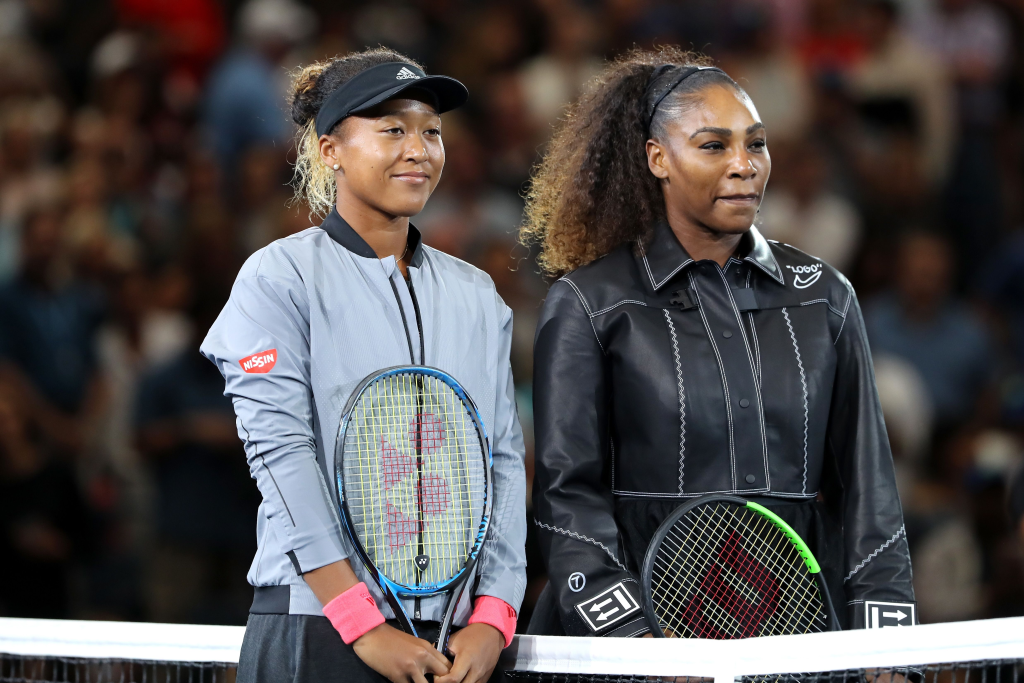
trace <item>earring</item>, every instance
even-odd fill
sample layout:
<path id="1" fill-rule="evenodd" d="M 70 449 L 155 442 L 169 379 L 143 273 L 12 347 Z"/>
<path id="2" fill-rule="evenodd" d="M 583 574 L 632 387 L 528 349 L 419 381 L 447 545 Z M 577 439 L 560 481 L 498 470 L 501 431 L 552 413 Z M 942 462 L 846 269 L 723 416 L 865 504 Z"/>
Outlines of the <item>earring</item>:
<path id="1" fill-rule="evenodd" d="M 334 164 L 333 167 L 334 170 L 336 171 L 340 169 L 340 165 L 338 164 Z"/>

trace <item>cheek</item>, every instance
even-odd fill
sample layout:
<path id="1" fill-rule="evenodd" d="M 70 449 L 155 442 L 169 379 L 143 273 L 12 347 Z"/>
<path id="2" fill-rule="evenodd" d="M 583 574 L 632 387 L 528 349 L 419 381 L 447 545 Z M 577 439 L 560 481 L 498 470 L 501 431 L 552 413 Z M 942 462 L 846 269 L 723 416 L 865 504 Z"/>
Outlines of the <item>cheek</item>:
<path id="1" fill-rule="evenodd" d="M 715 196 L 718 182 L 722 174 L 722 169 L 717 157 L 697 154 L 686 154 L 679 157 L 677 161 L 676 175 L 683 180 L 680 184 L 680 192 L 693 203 L 695 209 L 700 210 L 702 204 L 706 204 L 710 209 L 709 199 Z"/>

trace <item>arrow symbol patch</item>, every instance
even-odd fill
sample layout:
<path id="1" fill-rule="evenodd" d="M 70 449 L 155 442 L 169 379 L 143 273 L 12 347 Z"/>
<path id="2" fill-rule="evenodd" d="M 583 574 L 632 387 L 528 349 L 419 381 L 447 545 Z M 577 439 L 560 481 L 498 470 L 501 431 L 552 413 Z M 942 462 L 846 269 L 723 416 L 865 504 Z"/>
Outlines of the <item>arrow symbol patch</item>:
<path id="1" fill-rule="evenodd" d="M 607 630 L 612 625 L 622 622 L 632 615 L 640 611 L 638 602 L 621 581 L 589 599 L 575 605 L 577 611 L 591 630 L 596 633 Z"/>

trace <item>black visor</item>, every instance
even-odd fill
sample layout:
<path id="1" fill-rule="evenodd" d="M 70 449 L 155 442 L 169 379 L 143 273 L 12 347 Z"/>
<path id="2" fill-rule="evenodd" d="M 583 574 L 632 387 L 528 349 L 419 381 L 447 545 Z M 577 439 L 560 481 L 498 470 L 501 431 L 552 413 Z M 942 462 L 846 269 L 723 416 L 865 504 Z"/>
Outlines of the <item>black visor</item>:
<path id="1" fill-rule="evenodd" d="M 328 134 L 339 121 L 351 115 L 366 110 L 394 97 L 407 89 L 421 90 L 429 94 L 439 114 L 461 106 L 468 98 L 468 91 L 462 83 L 455 79 L 445 76 L 429 76 L 416 66 L 400 62 L 390 62 L 366 69 L 344 83 L 327 97 L 316 117 L 316 130 L 318 135 Z"/>

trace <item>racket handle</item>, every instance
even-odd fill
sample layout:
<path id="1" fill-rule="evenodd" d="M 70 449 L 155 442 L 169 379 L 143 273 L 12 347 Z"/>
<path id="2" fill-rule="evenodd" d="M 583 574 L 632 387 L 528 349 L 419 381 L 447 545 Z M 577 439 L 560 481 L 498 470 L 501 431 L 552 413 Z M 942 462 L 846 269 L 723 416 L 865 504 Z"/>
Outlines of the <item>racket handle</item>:
<path id="1" fill-rule="evenodd" d="M 464 578 L 453 592 L 441 623 L 436 645 L 436 649 L 445 656 L 452 658 L 454 655 L 447 650 L 448 642 L 455 613 L 468 581 Z"/>

